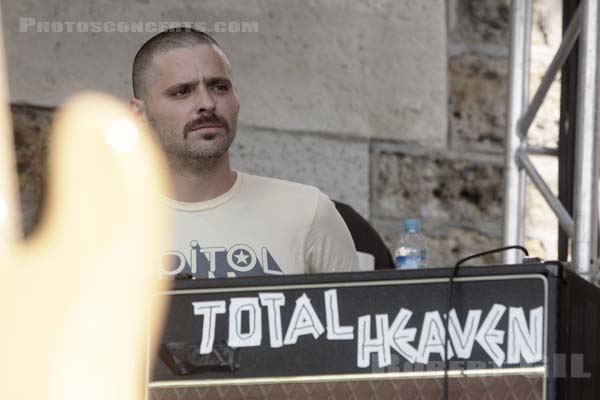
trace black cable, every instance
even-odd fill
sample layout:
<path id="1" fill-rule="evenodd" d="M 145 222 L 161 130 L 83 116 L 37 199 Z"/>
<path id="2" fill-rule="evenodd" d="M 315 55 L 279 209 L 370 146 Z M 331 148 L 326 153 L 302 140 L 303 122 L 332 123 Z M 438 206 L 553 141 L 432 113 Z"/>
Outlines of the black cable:
<path id="1" fill-rule="evenodd" d="M 518 245 L 513 245 L 494 249 L 472 255 L 459 260 L 454 266 L 449 282 L 449 289 L 447 306 L 445 323 L 444 344 L 444 400 L 448 400 L 449 390 L 448 374 L 449 366 L 448 348 L 449 342 L 449 323 L 453 297 L 453 284 L 459 268 L 464 262 L 487 255 L 514 249 L 521 250 L 528 258 L 529 254 L 525 247 Z"/>

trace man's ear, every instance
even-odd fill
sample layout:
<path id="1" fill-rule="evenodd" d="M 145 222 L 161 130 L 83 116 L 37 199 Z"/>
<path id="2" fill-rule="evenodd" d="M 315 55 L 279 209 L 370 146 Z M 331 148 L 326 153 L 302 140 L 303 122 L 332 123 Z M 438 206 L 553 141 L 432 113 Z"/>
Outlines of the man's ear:
<path id="1" fill-rule="evenodd" d="M 129 101 L 129 109 L 140 118 L 145 122 L 147 122 L 146 113 L 146 108 L 145 103 L 144 101 L 137 98 L 134 98 Z"/>

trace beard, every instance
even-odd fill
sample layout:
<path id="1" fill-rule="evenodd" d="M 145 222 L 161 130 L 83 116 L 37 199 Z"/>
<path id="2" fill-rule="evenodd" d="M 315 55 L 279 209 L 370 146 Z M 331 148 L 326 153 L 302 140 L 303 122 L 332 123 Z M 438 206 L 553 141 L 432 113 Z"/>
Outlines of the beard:
<path id="1" fill-rule="evenodd" d="M 233 131 L 226 120 L 215 114 L 207 114 L 188 122 L 181 133 L 174 127 L 155 118 L 154 114 L 147 112 L 148 122 L 157 135 L 171 167 L 176 172 L 203 172 L 212 170 L 224 157 L 233 142 L 235 135 L 235 126 Z M 202 135 L 194 140 L 190 140 L 190 135 L 200 135 L 191 132 L 204 123 L 219 123 L 222 127 L 222 131 L 218 133 L 207 133 Z"/>

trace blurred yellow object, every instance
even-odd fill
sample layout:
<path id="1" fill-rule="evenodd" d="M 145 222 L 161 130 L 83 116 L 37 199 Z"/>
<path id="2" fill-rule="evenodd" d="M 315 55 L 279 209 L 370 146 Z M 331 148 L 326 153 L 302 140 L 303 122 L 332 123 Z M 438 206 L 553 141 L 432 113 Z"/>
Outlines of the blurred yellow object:
<path id="1" fill-rule="evenodd" d="M 0 283 L 0 399 L 90 400 L 142 399 L 144 394 L 147 317 L 153 294 L 160 289 L 159 269 L 160 249 L 167 239 L 168 224 L 160 204 L 159 193 L 166 193 L 166 163 L 149 133 L 121 103 L 105 95 L 86 93 L 74 97 L 58 112 L 51 137 L 48 199 L 40 225 L 28 241 L 19 240 L 18 214 L 11 131 L 5 97 L 1 99 L 0 128 L 0 212 Z M 162 321 L 163 306 L 151 310 L 157 323 Z M 0 83 L 1 96 L 6 86 Z"/>

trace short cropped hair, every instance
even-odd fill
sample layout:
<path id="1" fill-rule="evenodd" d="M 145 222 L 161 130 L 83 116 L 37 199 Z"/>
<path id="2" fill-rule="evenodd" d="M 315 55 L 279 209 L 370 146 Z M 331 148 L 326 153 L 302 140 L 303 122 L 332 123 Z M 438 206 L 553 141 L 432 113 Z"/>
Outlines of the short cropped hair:
<path id="1" fill-rule="evenodd" d="M 177 27 L 163 31 L 146 41 L 137 52 L 133 62 L 132 73 L 132 79 L 133 93 L 135 98 L 141 98 L 146 95 L 147 87 L 147 70 L 156 54 L 175 49 L 185 47 L 192 47 L 202 44 L 213 45 L 220 49 L 222 49 L 215 39 L 206 33 L 191 28 L 181 27 Z"/>

